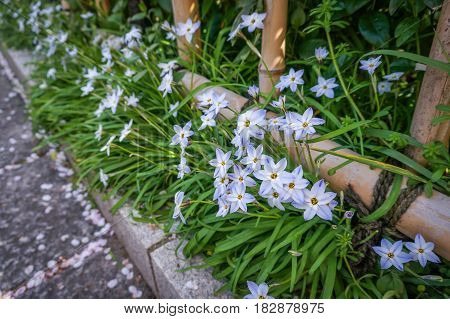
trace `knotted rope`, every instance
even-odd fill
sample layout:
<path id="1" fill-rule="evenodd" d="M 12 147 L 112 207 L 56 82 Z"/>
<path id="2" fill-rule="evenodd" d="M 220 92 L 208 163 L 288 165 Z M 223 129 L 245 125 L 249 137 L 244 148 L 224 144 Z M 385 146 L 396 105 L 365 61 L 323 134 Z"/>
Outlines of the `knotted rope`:
<path id="1" fill-rule="evenodd" d="M 414 200 L 423 192 L 423 184 L 417 184 L 401 190 L 396 202 L 386 214 L 381 219 L 366 223 L 360 223 L 356 226 L 354 235 L 352 240 L 354 247 L 360 254 L 357 260 L 352 262 L 351 266 L 357 274 L 363 274 L 376 265 L 378 258 L 372 247 L 378 245 L 381 237 L 383 233 L 388 233 L 397 237 L 402 237 L 404 236 L 397 232 L 395 226 Z M 371 208 L 367 208 L 359 196 L 350 185 L 344 193 L 346 201 L 350 206 L 356 209 L 361 217 L 367 216 L 381 206 L 386 199 L 393 181 L 395 174 L 385 170 L 381 172 L 373 191 L 373 198 Z"/>

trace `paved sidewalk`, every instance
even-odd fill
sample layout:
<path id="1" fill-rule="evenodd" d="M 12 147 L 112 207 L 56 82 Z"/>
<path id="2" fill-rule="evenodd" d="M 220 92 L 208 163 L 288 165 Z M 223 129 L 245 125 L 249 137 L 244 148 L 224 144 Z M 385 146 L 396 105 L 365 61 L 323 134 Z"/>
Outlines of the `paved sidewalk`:
<path id="1" fill-rule="evenodd" d="M 66 161 L 63 154 L 51 148 L 36 154 L 32 149 L 39 142 L 36 136 L 32 134 L 30 122 L 27 117 L 23 101 L 13 88 L 5 75 L 5 70 L 0 67 L 0 297 L 27 298 L 155 298 L 136 269 L 128 259 L 126 253 L 110 228 L 96 208 L 90 202 L 83 186 L 76 188 L 72 183 L 73 173 Z"/>

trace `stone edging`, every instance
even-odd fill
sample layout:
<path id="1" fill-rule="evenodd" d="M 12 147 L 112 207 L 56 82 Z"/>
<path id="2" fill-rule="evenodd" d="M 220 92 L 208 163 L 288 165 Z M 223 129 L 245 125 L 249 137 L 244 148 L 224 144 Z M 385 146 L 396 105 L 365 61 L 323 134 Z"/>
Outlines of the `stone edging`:
<path id="1" fill-rule="evenodd" d="M 183 268 L 202 263 L 201 257 L 198 256 L 188 260 L 179 255 L 175 256 L 175 250 L 181 242 L 176 237 L 167 235 L 155 225 L 136 222 L 132 219 L 133 209 L 127 203 L 113 215 L 110 211 L 116 200 L 112 199 L 104 199 L 104 195 L 95 191 L 90 191 L 91 195 L 104 217 L 111 225 L 133 262 L 137 266 L 147 283 L 158 298 L 230 298 L 232 294 L 226 293 L 215 297 L 214 292 L 222 286 L 223 282 L 218 281 L 213 278 L 210 269 L 197 269 L 181 272 Z M 29 78 L 32 70 L 29 64 L 32 60 L 31 53 L 24 51 L 7 50 L 0 42 L 1 53 L 18 79 L 21 85 L 27 88 L 30 82 Z"/>

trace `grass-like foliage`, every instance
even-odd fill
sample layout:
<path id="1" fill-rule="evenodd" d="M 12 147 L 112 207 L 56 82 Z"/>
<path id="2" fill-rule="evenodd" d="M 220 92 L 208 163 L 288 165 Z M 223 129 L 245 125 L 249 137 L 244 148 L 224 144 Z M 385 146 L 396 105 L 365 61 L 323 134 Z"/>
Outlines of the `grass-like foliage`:
<path id="1" fill-rule="evenodd" d="M 269 296 L 280 298 L 447 298 L 450 284 L 448 263 L 441 258 L 440 263 L 430 255 L 424 261 L 389 259 L 383 263 L 383 249 L 370 249 L 369 255 L 379 258 L 374 266 L 362 273 L 355 263 L 367 256 L 357 248 L 374 237 L 411 241 L 400 234 L 374 232 L 360 241 L 355 234 L 359 225 L 379 219 L 387 214 L 399 193 L 402 176 L 408 177 L 409 184 L 424 183 L 427 196 L 434 190 L 449 194 L 448 170 L 450 158 L 443 144 L 422 145 L 408 133 L 422 75 L 414 70 L 416 61 L 448 72 L 448 64 L 426 58 L 440 9 L 440 1 L 291 1 L 287 35 L 286 72 L 304 70 L 294 92 L 289 76 L 282 78 L 280 87 L 285 100 L 275 97 L 275 89 L 260 103 L 259 93 L 247 89 L 258 82 L 259 53 L 261 29 L 251 30 L 245 17 L 254 12 L 264 12 L 262 1 L 201 1 L 200 49 L 186 52 L 189 62 L 179 59 L 175 39 L 181 29 L 163 21 L 172 21 L 170 1 L 112 1 L 110 13 L 94 5 L 94 1 L 69 1 L 71 9 L 66 12 L 49 0 L 25 4 L 1 0 L 0 34 L 7 44 L 34 50 L 36 57 L 30 111 L 36 130 L 44 128 L 49 134 L 43 143 L 58 143 L 73 155 L 80 172 L 78 178 L 91 181 L 91 186 L 119 199 L 113 211 L 128 201 L 137 211 L 134 219 L 146 223 L 155 223 L 167 231 L 177 233 L 180 239 L 180 259 L 202 254 L 204 263 L 194 267 L 212 267 L 214 276 L 224 282 L 223 288 L 240 297 L 248 294 L 246 281 L 270 284 Z M 318 174 L 323 156 L 311 161 L 311 143 L 330 139 L 359 154 L 347 157 L 347 162 L 327 172 L 332 174 L 354 161 L 396 173 L 391 194 L 375 214 L 365 218 L 347 204 L 343 192 L 334 195 Z M 227 173 L 232 173 L 234 163 L 243 168 L 242 161 L 248 154 L 249 145 L 262 146 L 264 155 L 272 157 L 275 163 L 286 159 L 285 175 L 306 184 L 296 198 L 284 194 L 287 182 L 280 191 L 274 181 L 264 181 L 260 167 L 269 168 L 269 159 L 263 159 L 243 178 L 249 200 L 245 208 L 233 209 L 239 195 L 239 179 L 211 166 L 218 149 L 232 153 Z M 233 117 L 213 116 L 199 107 L 198 93 L 221 87 L 250 98 L 244 109 Z M 189 92 L 180 82 L 186 70 L 205 76 L 212 81 Z M 274 112 L 284 126 L 264 118 L 264 126 L 244 117 L 257 109 Z M 405 155 L 406 147 L 420 147 L 431 165 L 425 168 Z M 317 120 L 310 127 L 320 133 L 320 137 L 296 125 L 303 123 L 299 117 L 311 107 Z M 279 131 L 282 137 L 294 136 L 294 153 L 271 137 L 270 130 Z M 195 135 L 181 134 L 173 141 L 175 125 L 182 127 L 189 122 Z M 296 155 L 304 156 L 309 163 L 299 172 Z M 410 245 L 394 252 L 399 256 L 409 251 L 412 259 L 414 247 Z M 311 217 L 308 204 L 314 205 L 317 196 L 320 208 Z M 221 179 L 230 179 L 230 187 L 217 191 Z M 392 158 L 406 166 L 386 164 Z M 183 192 L 185 196 L 174 205 L 174 198 Z M 222 106 L 213 106 L 211 112 L 220 111 Z M 314 191 L 323 186 L 324 195 Z M 205 127 L 207 114 L 212 124 Z M 440 105 L 440 109 L 448 112 L 448 106 Z M 449 118 L 435 119 L 437 124 Z M 326 152 L 336 155 L 337 149 Z"/>

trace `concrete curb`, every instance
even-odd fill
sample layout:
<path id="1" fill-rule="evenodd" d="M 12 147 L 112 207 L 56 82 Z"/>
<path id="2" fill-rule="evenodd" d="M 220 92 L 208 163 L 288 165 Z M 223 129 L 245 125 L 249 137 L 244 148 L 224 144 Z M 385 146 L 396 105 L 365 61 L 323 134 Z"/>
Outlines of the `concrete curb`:
<path id="1" fill-rule="evenodd" d="M 91 195 L 104 217 L 111 225 L 133 262 L 137 266 L 147 283 L 158 298 L 180 298 L 187 299 L 230 298 L 231 294 L 227 293 L 216 296 L 214 292 L 225 284 L 214 279 L 210 269 L 197 269 L 181 272 L 183 268 L 203 263 L 201 257 L 195 257 L 188 260 L 176 255 L 175 249 L 181 244 L 176 237 L 166 234 L 155 225 L 136 222 L 132 219 L 133 211 L 131 206 L 127 204 L 120 208 L 116 214 L 111 214 L 111 209 L 118 199 L 105 199 L 104 195 L 96 191 L 90 191 Z M 7 50 L 1 43 L 1 51 L 12 70 L 26 89 L 30 84 L 29 78 L 32 69 L 29 64 L 32 60 L 31 54 L 26 51 Z M 72 166 L 76 166 L 72 159 Z M 67 158 L 71 159 L 70 153 Z"/>

